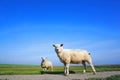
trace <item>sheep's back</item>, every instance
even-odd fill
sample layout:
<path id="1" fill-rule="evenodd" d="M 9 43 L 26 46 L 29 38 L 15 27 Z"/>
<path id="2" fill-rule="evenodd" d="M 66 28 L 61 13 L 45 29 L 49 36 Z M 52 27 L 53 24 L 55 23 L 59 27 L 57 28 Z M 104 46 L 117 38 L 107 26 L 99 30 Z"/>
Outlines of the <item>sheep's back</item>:
<path id="1" fill-rule="evenodd" d="M 53 64 L 49 61 L 44 61 L 41 66 L 44 67 L 51 67 L 52 65 Z"/>
<path id="2" fill-rule="evenodd" d="M 69 62 L 74 63 L 76 64 L 77 63 L 82 63 L 82 61 L 88 61 L 90 58 L 89 52 L 88 52 L 85 50 L 80 50 L 77 49 L 73 50 L 68 50 L 68 53 L 66 53 L 70 55 L 70 59 L 71 61 Z"/>

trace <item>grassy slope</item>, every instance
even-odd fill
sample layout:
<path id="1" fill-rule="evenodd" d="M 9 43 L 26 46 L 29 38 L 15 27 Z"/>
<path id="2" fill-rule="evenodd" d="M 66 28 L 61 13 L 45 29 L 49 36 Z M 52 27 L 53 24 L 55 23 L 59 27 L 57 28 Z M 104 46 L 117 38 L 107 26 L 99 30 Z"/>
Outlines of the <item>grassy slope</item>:
<path id="1" fill-rule="evenodd" d="M 46 73 L 57 74 L 63 73 L 64 70 L 62 69 L 64 69 L 63 66 L 54 66 L 54 71 L 53 72 L 49 70 L 47 71 L 41 71 L 41 70 L 40 66 L 36 65 L 23 65 L 9 64 L 0 64 L 0 75 L 4 75 L 11 74 L 11 75 L 14 74 L 42 74 Z M 97 72 L 106 71 L 120 71 L 120 65 L 97 65 L 99 66 L 95 66 L 95 68 Z M 78 66 L 70 66 L 70 73 L 82 73 L 83 67 L 81 66 L 82 67 Z M 87 72 L 91 72 L 92 71 L 90 67 L 88 65 L 87 70 Z"/>

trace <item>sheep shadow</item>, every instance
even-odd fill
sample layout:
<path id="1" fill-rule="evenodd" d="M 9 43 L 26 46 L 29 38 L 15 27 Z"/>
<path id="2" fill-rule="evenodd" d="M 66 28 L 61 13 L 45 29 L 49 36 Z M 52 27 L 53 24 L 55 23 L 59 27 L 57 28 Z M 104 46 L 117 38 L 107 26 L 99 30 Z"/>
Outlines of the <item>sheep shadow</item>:
<path id="1" fill-rule="evenodd" d="M 64 74 L 64 71 L 40 71 L 40 74 Z M 69 73 L 74 74 L 76 73 L 73 71 L 69 71 Z"/>

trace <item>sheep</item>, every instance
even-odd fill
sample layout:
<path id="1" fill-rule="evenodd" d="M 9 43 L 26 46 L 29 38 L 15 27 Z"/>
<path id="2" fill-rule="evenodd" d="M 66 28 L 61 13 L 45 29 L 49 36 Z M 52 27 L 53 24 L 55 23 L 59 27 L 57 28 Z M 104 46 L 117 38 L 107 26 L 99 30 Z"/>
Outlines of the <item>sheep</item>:
<path id="1" fill-rule="evenodd" d="M 57 55 L 62 63 L 64 64 L 64 73 L 66 76 L 69 75 L 69 65 L 70 63 L 75 64 L 81 64 L 79 63 L 83 64 L 84 68 L 83 73 L 87 72 L 86 71 L 86 66 L 85 62 L 87 62 L 91 67 L 93 71 L 94 76 L 96 73 L 96 71 L 92 63 L 92 59 L 91 58 L 90 53 L 85 50 L 73 49 L 74 50 L 70 49 L 65 49 L 63 48 L 63 44 L 53 44 L 54 49 L 55 47 L 55 53 L 56 51 Z"/>
<path id="2" fill-rule="evenodd" d="M 49 69 L 50 67 L 52 72 L 53 70 L 53 66 L 52 62 L 47 59 L 48 58 L 42 57 L 41 56 L 42 61 L 41 62 L 41 67 L 43 71 L 45 71 Z"/>

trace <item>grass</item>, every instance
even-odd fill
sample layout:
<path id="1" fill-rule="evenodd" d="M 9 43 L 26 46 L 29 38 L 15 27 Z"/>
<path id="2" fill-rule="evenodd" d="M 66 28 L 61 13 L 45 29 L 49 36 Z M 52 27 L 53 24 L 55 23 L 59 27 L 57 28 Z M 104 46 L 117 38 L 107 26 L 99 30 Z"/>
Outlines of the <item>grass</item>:
<path id="1" fill-rule="evenodd" d="M 40 72 L 40 66 L 30 65 L 23 65 L 9 64 L 0 64 L 0 75 L 5 75 L 18 74 L 39 74 Z"/>
<path id="2" fill-rule="evenodd" d="M 112 76 L 104 78 L 94 78 L 84 79 L 87 80 L 120 80 L 120 75 L 112 75 Z M 78 79 L 74 79 L 72 80 L 76 80 Z"/>
<path id="3" fill-rule="evenodd" d="M 24 65 L 10 64 L 0 64 L 0 75 L 10 75 L 17 74 L 15 75 L 20 74 L 47 74 L 45 73 L 50 74 L 63 74 L 64 70 L 63 66 L 54 66 L 54 71 L 49 70 L 47 71 L 42 71 L 41 67 L 38 65 Z M 96 65 L 95 68 L 97 72 L 110 71 L 120 71 L 120 64 L 116 65 Z M 83 67 L 81 66 L 70 66 L 70 73 L 82 73 Z M 87 68 L 87 72 L 92 72 L 91 68 L 90 67 L 89 65 Z"/>

